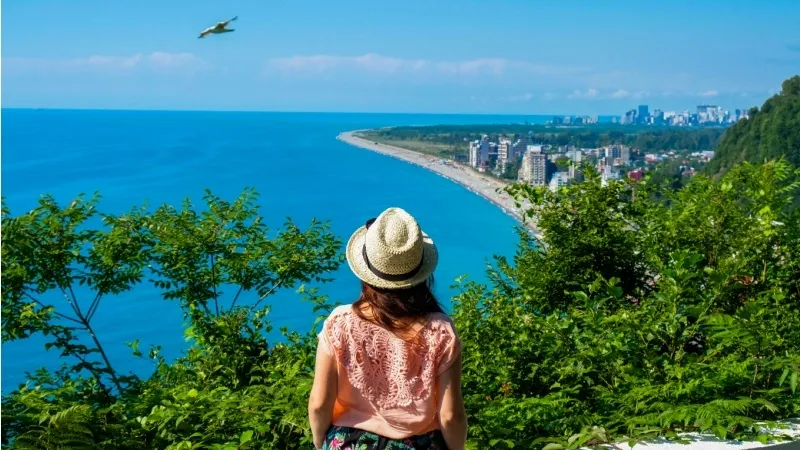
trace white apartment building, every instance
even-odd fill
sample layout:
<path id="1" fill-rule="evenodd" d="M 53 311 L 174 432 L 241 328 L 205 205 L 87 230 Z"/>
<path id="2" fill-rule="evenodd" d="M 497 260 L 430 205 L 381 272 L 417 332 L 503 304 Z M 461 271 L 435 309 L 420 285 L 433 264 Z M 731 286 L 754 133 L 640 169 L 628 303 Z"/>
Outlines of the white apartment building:
<path id="1" fill-rule="evenodd" d="M 547 186 L 546 171 L 546 154 L 542 153 L 542 146 L 528 145 L 522 161 L 518 176 L 519 181 L 534 186 Z"/>
<path id="2" fill-rule="evenodd" d="M 511 141 L 507 139 L 501 139 L 498 146 L 497 151 L 497 166 L 500 170 L 504 171 L 509 162 L 513 162 L 514 158 L 514 150 Z"/>
<path id="3" fill-rule="evenodd" d="M 469 162 L 470 166 L 477 169 L 484 168 L 489 158 L 489 145 L 488 136 L 484 135 L 481 140 L 476 140 L 470 143 L 469 156 Z"/>

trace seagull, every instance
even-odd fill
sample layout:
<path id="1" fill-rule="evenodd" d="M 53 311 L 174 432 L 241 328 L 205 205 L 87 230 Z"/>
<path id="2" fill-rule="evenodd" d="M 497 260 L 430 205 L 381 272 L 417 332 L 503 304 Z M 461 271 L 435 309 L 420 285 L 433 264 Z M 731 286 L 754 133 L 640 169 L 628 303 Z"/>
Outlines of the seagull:
<path id="1" fill-rule="evenodd" d="M 229 23 L 236 20 L 239 16 L 236 16 L 226 21 L 219 22 L 214 26 L 210 27 L 206 29 L 201 32 L 198 38 L 205 38 L 209 34 L 219 34 L 228 32 L 232 32 L 235 30 L 226 28 Z"/>

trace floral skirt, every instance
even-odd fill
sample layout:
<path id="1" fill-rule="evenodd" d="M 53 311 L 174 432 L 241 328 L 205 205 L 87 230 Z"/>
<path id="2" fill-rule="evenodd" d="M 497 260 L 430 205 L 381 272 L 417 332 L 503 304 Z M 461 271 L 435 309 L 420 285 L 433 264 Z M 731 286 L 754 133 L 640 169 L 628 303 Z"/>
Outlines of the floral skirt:
<path id="1" fill-rule="evenodd" d="M 391 439 L 369 432 L 354 428 L 333 425 L 329 430 L 324 441 L 323 450 L 439 450 L 448 450 L 442 434 L 438 429 L 423 435 L 414 436 L 399 440 Z"/>

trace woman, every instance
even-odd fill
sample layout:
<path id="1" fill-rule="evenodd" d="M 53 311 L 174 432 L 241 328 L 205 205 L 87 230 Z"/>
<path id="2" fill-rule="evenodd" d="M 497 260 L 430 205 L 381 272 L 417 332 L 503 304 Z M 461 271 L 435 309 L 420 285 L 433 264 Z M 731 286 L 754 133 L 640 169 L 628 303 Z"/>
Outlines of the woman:
<path id="1" fill-rule="evenodd" d="M 314 381 L 309 401 L 309 415 L 315 447 L 319 449 L 397 449 L 437 449 L 464 450 L 467 424 L 460 385 L 461 369 L 460 344 L 451 321 L 444 313 L 431 291 L 432 275 L 438 260 L 437 250 L 433 242 L 420 228 L 415 219 L 402 209 L 390 208 L 355 232 L 347 244 L 346 255 L 350 268 L 362 282 L 361 296 L 354 304 L 337 307 L 325 321 L 319 337 Z"/>

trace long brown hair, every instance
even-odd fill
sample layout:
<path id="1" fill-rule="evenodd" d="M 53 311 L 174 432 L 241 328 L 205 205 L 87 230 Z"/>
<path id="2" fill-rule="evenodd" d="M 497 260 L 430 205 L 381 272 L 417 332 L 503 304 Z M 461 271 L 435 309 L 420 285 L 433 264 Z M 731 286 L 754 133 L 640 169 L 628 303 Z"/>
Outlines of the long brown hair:
<path id="1" fill-rule="evenodd" d="M 442 308 L 432 291 L 433 285 L 433 277 L 426 282 L 407 289 L 381 289 L 362 282 L 362 289 L 360 297 L 353 305 L 354 312 L 362 319 L 376 323 L 396 334 L 401 336 L 408 332 L 414 323 L 432 313 L 444 313 Z M 364 312 L 364 306 L 368 306 L 372 317 L 368 317 Z"/>

